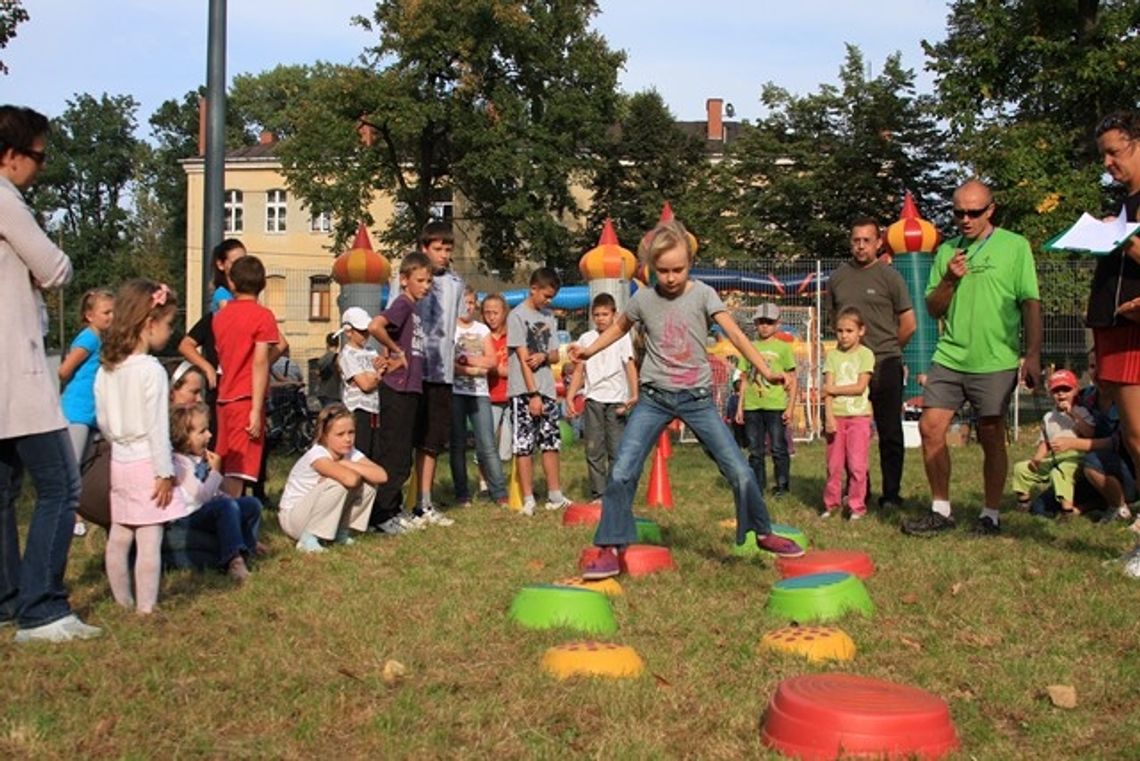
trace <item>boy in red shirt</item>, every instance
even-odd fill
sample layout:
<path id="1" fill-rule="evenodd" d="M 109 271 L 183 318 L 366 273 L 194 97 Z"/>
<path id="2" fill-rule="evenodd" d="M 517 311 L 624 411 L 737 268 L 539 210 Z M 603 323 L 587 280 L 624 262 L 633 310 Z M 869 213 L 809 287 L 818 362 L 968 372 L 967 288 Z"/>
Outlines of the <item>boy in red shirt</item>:
<path id="1" fill-rule="evenodd" d="M 222 459 L 223 489 L 234 498 L 241 495 L 243 482 L 255 483 L 258 479 L 265 439 L 265 403 L 269 381 L 269 367 L 284 352 L 288 344 L 279 333 L 274 313 L 256 301 L 266 284 L 265 267 L 255 256 L 246 256 L 235 261 L 229 273 L 230 286 L 235 298 L 213 316 L 213 329 L 219 368 L 217 411 L 218 438 L 217 453 Z"/>

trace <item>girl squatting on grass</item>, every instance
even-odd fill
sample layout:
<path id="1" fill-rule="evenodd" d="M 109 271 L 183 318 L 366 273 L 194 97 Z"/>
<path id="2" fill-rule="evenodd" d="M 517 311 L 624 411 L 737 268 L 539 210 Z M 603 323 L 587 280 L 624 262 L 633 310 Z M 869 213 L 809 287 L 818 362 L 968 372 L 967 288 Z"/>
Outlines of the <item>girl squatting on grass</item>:
<path id="1" fill-rule="evenodd" d="M 826 518 L 840 511 L 844 478 L 846 473 L 848 506 L 853 521 L 865 517 L 872 415 L 869 387 L 875 363 L 874 353 L 861 343 L 866 330 L 860 311 L 853 307 L 842 309 L 836 319 L 837 346 L 825 357 L 823 386 L 828 475 L 824 493 L 824 510 L 821 517 Z"/>
<path id="2" fill-rule="evenodd" d="M 771 533 L 769 516 L 755 476 L 716 408 L 711 391 L 711 371 L 704 343 L 711 322 L 718 324 L 734 345 L 768 382 L 782 383 L 783 372 L 773 372 L 733 319 L 715 291 L 705 284 L 688 278 L 693 256 L 689 233 L 676 221 L 656 227 L 641 244 L 640 257 L 654 268 L 658 279 L 655 288 L 640 290 L 608 329 L 588 347 L 571 346 L 570 355 L 574 362 L 584 362 L 629 332 L 636 322 L 644 327 L 646 356 L 641 369 L 641 399 L 631 412 L 603 499 L 603 512 L 593 543 L 605 550 L 583 570 L 584 579 L 606 578 L 620 574 L 619 550 L 638 540 L 632 504 L 643 464 L 660 433 L 675 418 L 679 418 L 696 434 L 732 487 L 737 520 L 736 543 L 745 543 L 747 530 L 754 531 L 760 548 L 788 558 L 804 554 L 792 541 Z"/>
<path id="3" fill-rule="evenodd" d="M 163 524 L 186 515 L 186 506 L 182 496 L 174 487 L 175 472 L 169 433 L 169 390 L 167 374 L 159 361 L 148 353 L 165 347 L 172 334 L 171 323 L 177 309 L 177 297 L 168 286 L 144 279 L 134 279 L 121 286 L 114 305 L 114 317 L 103 341 L 101 365 L 94 382 L 98 425 L 105 438 L 111 442 L 110 493 L 111 526 L 105 552 L 105 562 L 112 593 L 119 606 L 136 609 L 141 616 L 152 613 L 157 602 L 160 579 Z M 132 544 L 137 544 L 133 595 L 128 558 Z"/>
<path id="4" fill-rule="evenodd" d="M 100 362 L 101 336 L 110 326 L 113 314 L 114 294 L 105 289 L 92 289 L 84 293 L 80 302 L 80 314 L 83 328 L 73 341 L 58 370 L 59 381 L 65 386 L 61 396 L 61 405 L 68 422 L 68 430 L 78 464 L 84 462 L 91 431 L 96 425 L 94 382 Z M 74 530 L 76 536 L 86 535 L 86 525 L 77 513 Z"/>
<path id="5" fill-rule="evenodd" d="M 387 480 L 386 471 L 354 447 L 356 433 L 353 413 L 342 404 L 336 403 L 323 409 L 317 419 L 314 444 L 295 464 L 289 474 L 280 502 L 279 522 L 283 531 L 297 541 L 296 548 L 303 552 L 323 552 L 322 540 L 350 545 L 349 529 L 359 532 L 365 532 L 376 495 L 376 487 Z"/>

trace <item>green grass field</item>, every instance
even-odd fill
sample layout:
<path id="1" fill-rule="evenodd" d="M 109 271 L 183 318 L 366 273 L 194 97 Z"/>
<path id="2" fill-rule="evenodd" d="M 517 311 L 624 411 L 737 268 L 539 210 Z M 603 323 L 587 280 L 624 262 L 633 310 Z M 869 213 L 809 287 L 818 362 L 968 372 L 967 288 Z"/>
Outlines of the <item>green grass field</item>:
<path id="1" fill-rule="evenodd" d="M 114 606 L 101 567 L 102 531 L 74 543 L 69 571 L 73 603 L 86 619 L 107 629 L 104 639 L 65 646 L 15 646 L 7 633 L 0 644 L 0 758 L 776 758 L 758 741 L 762 713 L 779 680 L 830 669 L 895 680 L 936 692 L 948 702 L 962 741 L 961 759 L 1140 758 L 1140 657 L 1136 654 L 1140 588 L 1110 562 L 1131 543 L 1126 528 L 1008 515 L 1001 538 L 971 538 L 965 531 L 924 541 L 900 535 L 897 515 L 875 516 L 856 524 L 815 518 L 824 480 L 822 446 L 802 444 L 793 462 L 793 494 L 769 505 L 775 520 L 804 528 L 817 548 L 858 548 L 871 552 L 879 571 L 866 583 L 878 610 L 873 618 L 849 617 L 839 622 L 860 647 L 853 663 L 824 665 L 756 650 L 762 634 L 787 623 L 765 612 L 768 589 L 778 576 L 769 564 L 731 557 L 731 532 L 717 524 L 732 514 L 731 493 L 698 447 L 679 444 L 670 465 L 676 510 L 639 512 L 662 523 L 680 572 L 623 581 L 626 594 L 614 602 L 620 630 L 609 640 L 635 647 L 648 664 L 643 678 L 627 681 L 552 680 L 538 668 L 545 648 L 582 637 L 570 631 L 526 631 L 508 621 L 507 609 L 521 585 L 573 576 L 579 551 L 590 543 L 591 529 L 562 527 L 559 513 L 527 519 L 484 504 L 450 513 L 458 523 L 399 538 L 369 537 L 321 556 L 299 556 L 267 513 L 264 534 L 272 553 L 256 565 L 251 583 L 235 590 L 222 575 L 171 574 L 164 581 L 159 614 L 145 621 Z M 959 525 L 969 524 L 980 502 L 980 451 L 976 446 L 953 449 Z M 910 450 L 904 485 L 910 511 L 925 506 L 925 482 L 916 450 Z M 571 497 L 585 489 L 582 449 L 575 446 L 563 458 Z M 1055 683 L 1076 687 L 1076 708 L 1052 706 L 1044 690 Z M 406 677 L 392 686 L 382 676 L 389 659 L 405 665 Z M 289 463 L 273 462 L 274 485 L 279 489 Z"/>

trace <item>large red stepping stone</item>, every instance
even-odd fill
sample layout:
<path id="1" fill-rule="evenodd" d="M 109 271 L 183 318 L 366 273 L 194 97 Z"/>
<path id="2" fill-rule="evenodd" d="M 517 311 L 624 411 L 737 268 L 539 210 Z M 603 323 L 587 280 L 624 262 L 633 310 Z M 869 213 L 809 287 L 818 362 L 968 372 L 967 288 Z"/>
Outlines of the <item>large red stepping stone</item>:
<path id="1" fill-rule="evenodd" d="M 924 690 L 879 679 L 837 673 L 807 675 L 787 679 L 779 684 L 764 716 L 761 737 L 763 743 L 793 758 L 818 760 L 857 757 L 900 759 L 938 759 L 957 749 L 959 743 L 947 704 L 940 698 Z"/>
<path id="2" fill-rule="evenodd" d="M 875 568 L 870 556 L 866 552 L 851 550 L 812 550 L 799 557 L 791 558 L 776 558 L 775 567 L 782 578 L 788 578 L 819 573 L 838 572 L 849 573 L 865 580 L 874 574 Z"/>
<path id="3" fill-rule="evenodd" d="M 573 503 L 564 510 L 562 522 L 564 526 L 583 525 L 595 525 L 600 522 L 602 511 L 602 507 L 600 503 Z"/>
<path id="4" fill-rule="evenodd" d="M 674 562 L 669 548 L 660 546 L 643 544 L 631 544 L 619 556 L 621 572 L 633 576 L 643 576 L 664 571 L 677 570 Z M 603 550 L 597 547 L 588 547 L 581 552 L 579 559 L 579 569 L 583 570 L 585 566 L 600 555 Z"/>

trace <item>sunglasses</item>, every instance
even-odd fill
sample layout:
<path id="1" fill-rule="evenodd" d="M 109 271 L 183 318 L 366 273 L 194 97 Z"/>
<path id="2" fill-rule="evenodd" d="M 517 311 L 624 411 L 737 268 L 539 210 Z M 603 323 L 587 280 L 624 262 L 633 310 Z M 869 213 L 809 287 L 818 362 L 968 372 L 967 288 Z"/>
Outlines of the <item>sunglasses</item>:
<path id="1" fill-rule="evenodd" d="M 966 218 L 975 219 L 980 217 L 988 211 L 992 205 L 992 203 L 978 209 L 964 209 L 956 208 L 952 209 L 953 218 L 960 219 Z"/>
<path id="2" fill-rule="evenodd" d="M 46 161 L 47 155 L 45 151 L 38 151 L 31 149 L 17 149 L 17 152 L 31 159 L 39 165 L 43 165 Z"/>

